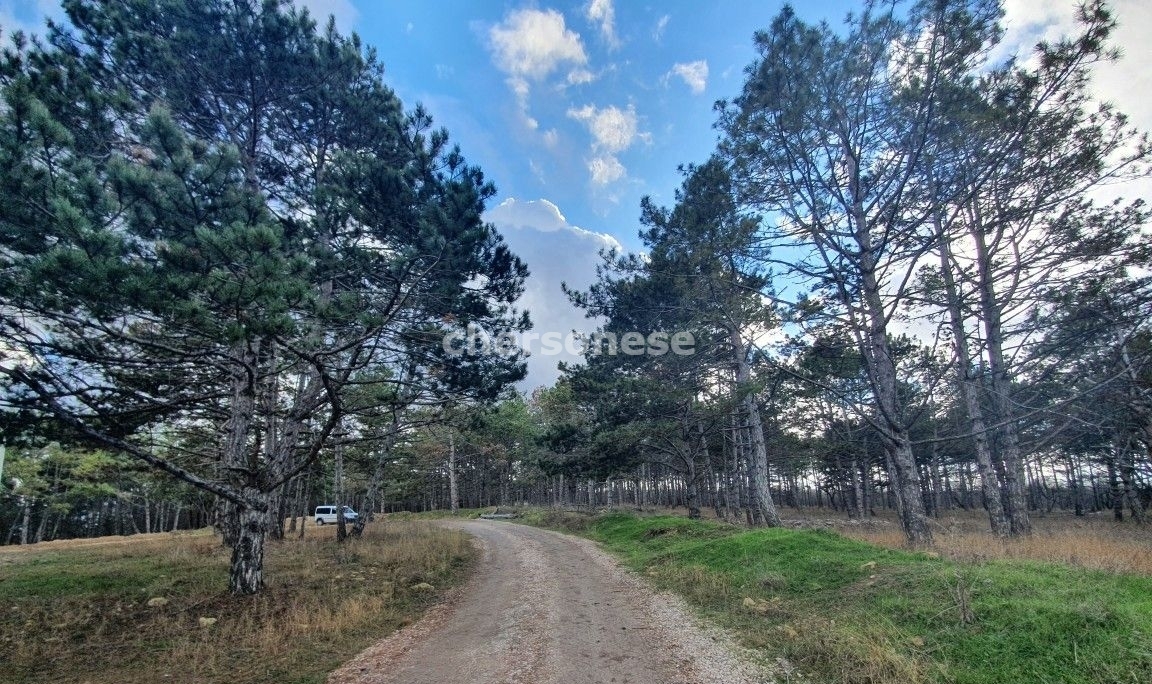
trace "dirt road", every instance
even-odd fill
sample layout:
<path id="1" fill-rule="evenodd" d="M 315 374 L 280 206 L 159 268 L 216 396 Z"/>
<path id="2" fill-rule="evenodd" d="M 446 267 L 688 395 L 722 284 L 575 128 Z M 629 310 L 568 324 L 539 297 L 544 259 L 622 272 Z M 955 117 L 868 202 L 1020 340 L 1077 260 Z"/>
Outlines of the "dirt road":
<path id="1" fill-rule="evenodd" d="M 443 523 L 473 534 L 484 554 L 476 575 L 446 603 L 433 609 L 424 619 L 363 652 L 328 678 L 330 684 L 749 684 L 766 681 L 733 655 L 723 636 L 700 626 L 677 599 L 653 592 L 589 541 L 512 523 L 493 521 L 452 521 Z"/>

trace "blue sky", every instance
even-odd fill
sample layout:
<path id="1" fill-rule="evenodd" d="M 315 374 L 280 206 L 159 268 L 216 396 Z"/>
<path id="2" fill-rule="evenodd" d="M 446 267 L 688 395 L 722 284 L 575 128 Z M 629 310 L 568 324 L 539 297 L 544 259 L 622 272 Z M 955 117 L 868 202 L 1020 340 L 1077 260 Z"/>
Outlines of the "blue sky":
<path id="1" fill-rule="evenodd" d="M 529 309 L 540 333 L 593 327 L 565 301 L 560 282 L 585 288 L 594 278 L 598 250 L 606 248 L 638 249 L 639 201 L 645 195 L 669 205 L 680 180 L 677 165 L 705 160 L 715 145 L 713 102 L 739 94 L 744 68 L 753 60 L 752 33 L 769 25 L 783 1 L 627 2 L 623 0 L 519 1 L 296 0 L 320 16 L 334 15 L 342 32 L 356 31 L 386 67 L 385 78 L 409 108 L 421 103 L 500 189 L 487 215 L 533 271 L 522 304 Z M 1096 85 L 1101 98 L 1114 102 L 1146 130 L 1152 130 L 1152 47 L 1152 4 L 1146 0 L 1116 0 L 1120 28 L 1115 37 L 1126 57 L 1099 70 Z M 1074 0 L 1005 0 L 1007 31 L 1004 50 L 1024 52 L 1040 38 L 1058 36 L 1072 29 Z M 52 0 L 0 0 L 0 27 L 32 29 L 60 11 Z M 794 2 L 801 17 L 838 24 L 858 3 L 842 0 Z M 554 382 L 558 357 L 532 356 L 524 389 Z"/>
<path id="2" fill-rule="evenodd" d="M 498 185 L 501 200 L 511 197 L 523 200 L 546 198 L 558 206 L 570 223 L 616 236 L 626 247 L 634 247 L 640 198 L 646 195 L 668 202 L 678 182 L 677 164 L 704 160 L 714 146 L 712 102 L 738 92 L 744 67 L 752 60 L 752 28 L 766 26 L 780 6 L 774 3 L 617 3 L 601 1 L 532 4 L 460 2 L 363 4 L 354 21 L 355 29 L 378 50 L 390 83 L 408 104 L 422 102 Z M 847 2 L 805 3 L 805 12 L 815 17 L 844 14 Z M 318 12 L 347 5 L 343 3 L 312 2 Z"/>

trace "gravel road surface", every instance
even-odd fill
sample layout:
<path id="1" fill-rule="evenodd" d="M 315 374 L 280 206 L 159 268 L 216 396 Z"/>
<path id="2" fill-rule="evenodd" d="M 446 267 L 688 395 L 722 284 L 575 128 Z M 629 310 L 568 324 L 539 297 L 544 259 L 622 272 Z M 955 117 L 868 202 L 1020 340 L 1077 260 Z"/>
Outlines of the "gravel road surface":
<path id="1" fill-rule="evenodd" d="M 739 657 L 724 635 L 699 623 L 677 597 L 656 593 L 587 540 L 508 522 L 492 521 L 448 521 L 441 523 L 471 534 L 482 549 L 482 558 L 474 577 L 418 622 L 371 647 L 328 677 L 329 684 L 759 684 L 769 679 Z"/>

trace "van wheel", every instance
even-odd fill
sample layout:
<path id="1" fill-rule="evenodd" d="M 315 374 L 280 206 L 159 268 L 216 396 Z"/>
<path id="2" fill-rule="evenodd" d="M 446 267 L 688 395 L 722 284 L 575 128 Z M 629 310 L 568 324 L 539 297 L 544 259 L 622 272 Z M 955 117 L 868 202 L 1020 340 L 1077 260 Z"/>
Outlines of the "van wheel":
<path id="1" fill-rule="evenodd" d="M 321 518 L 317 518 L 316 520 L 316 524 L 322 527 L 325 523 L 323 519 Z"/>

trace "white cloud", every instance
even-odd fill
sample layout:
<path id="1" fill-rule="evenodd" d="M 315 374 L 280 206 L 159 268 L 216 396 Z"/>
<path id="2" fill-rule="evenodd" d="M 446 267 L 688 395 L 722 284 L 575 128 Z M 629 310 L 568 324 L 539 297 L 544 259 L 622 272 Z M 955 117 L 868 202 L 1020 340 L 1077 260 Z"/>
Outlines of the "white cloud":
<path id="1" fill-rule="evenodd" d="M 622 250 L 620 243 L 610 235 L 582 229 L 569 223 L 557 206 L 548 200 L 523 201 L 510 198 L 485 213 L 484 218 L 499 229 L 511 249 L 528 265 L 531 272 L 518 306 L 529 311 L 533 321 L 535 334 L 554 332 L 565 334 L 572 330 L 591 331 L 597 323 L 584 318 L 584 312 L 573 307 L 561 289 L 562 282 L 575 289 L 587 289 L 595 280 L 600 250 Z M 556 367 L 559 361 L 578 362 L 582 358 L 575 355 L 546 356 L 540 353 L 537 345 L 536 352 L 528 358 L 528 377 L 523 383 L 524 389 L 553 384 L 560 375 Z"/>
<path id="2" fill-rule="evenodd" d="M 646 138 L 647 134 L 639 133 L 638 120 L 634 107 L 630 106 L 625 110 L 612 105 L 601 109 L 589 105 L 579 108 L 568 109 L 568 116 L 585 124 L 592 136 L 594 149 L 613 154 L 623 151 L 629 147 L 639 138 Z"/>
<path id="3" fill-rule="evenodd" d="M 307 8 L 322 29 L 327 23 L 329 16 L 333 16 L 338 30 L 343 33 L 347 34 L 351 32 L 359 19 L 359 11 L 351 0 L 296 0 L 298 6 Z"/>
<path id="4" fill-rule="evenodd" d="M 1147 66 L 1152 60 L 1152 45 L 1147 38 L 1152 32 L 1152 4 L 1144 0 L 1115 0 L 1109 4 L 1118 25 L 1110 38 L 1111 45 L 1120 48 L 1123 56 L 1117 61 L 1100 63 L 1094 67 L 1091 88 L 1096 99 L 1114 104 L 1118 110 L 1129 116 L 1132 124 L 1142 131 L 1152 132 L 1152 99 L 1147 96 L 1152 90 L 1152 73 Z M 1005 0 L 1005 36 L 994 58 L 1017 54 L 1022 59 L 1033 59 L 1032 50 L 1037 42 L 1057 40 L 1061 37 L 1075 35 L 1079 28 L 1076 19 L 1076 3 L 1071 0 Z M 1098 199 L 1123 196 L 1129 199 L 1152 196 L 1152 180 L 1144 179 L 1108 186 Z"/>
<path id="5" fill-rule="evenodd" d="M 592 137 L 592 157 L 586 162 L 593 185 L 604 186 L 626 177 L 626 169 L 617 158 L 618 154 L 628 149 L 638 140 L 651 140 L 650 134 L 640 131 L 635 110 L 631 105 L 626 109 L 610 106 L 600 109 L 588 104 L 580 108 L 568 109 L 567 116 L 585 124 Z"/>
<path id="6" fill-rule="evenodd" d="M 547 185 L 547 180 L 542 167 L 534 159 L 528 158 L 528 165 L 529 169 L 532 174 L 542 186 Z"/>
<path id="7" fill-rule="evenodd" d="M 1152 43 L 1147 39 L 1152 32 L 1152 4 L 1144 0 L 1123 0 L 1113 3 L 1118 25 L 1113 36 L 1114 44 L 1122 49 L 1122 57 L 1118 61 L 1099 65 L 1095 71 L 1094 87 L 1100 98 L 1116 104 L 1121 111 L 1129 115 L 1134 123 L 1146 131 L 1152 131 L 1152 98 L 1148 97 L 1152 89 L 1152 71 L 1147 67 L 1152 60 Z"/>
<path id="8" fill-rule="evenodd" d="M 568 75 L 566 80 L 569 85 L 575 85 L 592 82 L 595 78 L 594 74 L 586 69 L 581 68 L 572 70 Z"/>
<path id="9" fill-rule="evenodd" d="M 588 60 L 579 34 L 566 28 L 563 15 L 555 10 L 522 9 L 508 14 L 503 22 L 492 27 L 489 32 L 489 39 L 496 66 L 513 78 L 524 83 L 543 80 L 563 66 L 571 66 L 574 70 L 584 67 Z"/>
<path id="10" fill-rule="evenodd" d="M 663 15 L 657 22 L 652 32 L 652 37 L 655 42 L 660 42 L 663 36 L 670 19 L 670 15 Z"/>
<path id="11" fill-rule="evenodd" d="M 694 94 L 701 94 L 706 88 L 709 70 L 708 65 L 706 60 L 700 60 L 688 63 L 675 63 L 669 74 L 678 76 L 685 82 Z"/>
<path id="12" fill-rule="evenodd" d="M 612 49 L 619 48 L 620 42 L 615 32 L 615 11 L 612 0 L 591 0 L 586 9 L 586 16 L 590 21 L 598 24 L 604 41 Z"/>
<path id="13" fill-rule="evenodd" d="M 626 168 L 613 156 L 607 155 L 590 158 L 587 164 L 591 179 L 594 185 L 604 186 L 612 183 L 626 176 Z"/>
<path id="14" fill-rule="evenodd" d="M 1152 122 L 1152 104 L 1146 96 L 1152 86 L 1152 75 L 1146 67 L 1152 57 L 1152 46 L 1146 38 L 1152 30 L 1152 5 L 1145 0 L 1115 0 L 1109 4 L 1119 25 L 1110 38 L 1111 45 L 1121 48 L 1124 56 L 1118 61 L 1096 65 L 1092 87 L 1099 98 L 1115 103 L 1139 125 L 1147 129 Z M 1053 41 L 1076 34 L 1079 28 L 1076 18 L 1077 3 L 1070 0 L 1005 0 L 1005 35 L 994 58 L 1002 58 L 1014 53 L 1025 59 L 1030 59 L 1034 45 L 1041 41 Z"/>
<path id="15" fill-rule="evenodd" d="M 534 230 L 543 233 L 552 233 L 569 227 L 568 220 L 560 211 L 560 207 L 545 199 L 522 201 L 510 196 L 494 208 L 484 212 L 484 219 L 502 230 L 512 228 L 519 230 Z"/>

